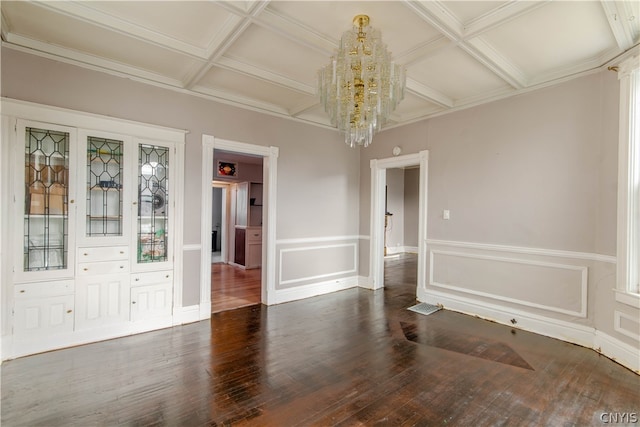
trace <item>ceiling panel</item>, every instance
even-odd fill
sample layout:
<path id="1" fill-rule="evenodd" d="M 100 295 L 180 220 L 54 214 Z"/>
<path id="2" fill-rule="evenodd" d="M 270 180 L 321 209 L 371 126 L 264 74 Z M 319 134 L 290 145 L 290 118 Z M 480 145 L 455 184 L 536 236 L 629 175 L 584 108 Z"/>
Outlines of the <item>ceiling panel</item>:
<path id="1" fill-rule="evenodd" d="M 305 102 L 312 101 L 314 97 L 277 85 L 232 71 L 216 67 L 213 67 L 203 78 L 200 82 L 200 86 L 214 90 L 219 90 L 226 93 L 245 98 L 248 100 L 252 99 L 265 104 L 272 104 L 280 107 L 288 111 Z"/>
<path id="2" fill-rule="evenodd" d="M 556 69 L 576 67 L 602 55 L 608 50 L 616 48 L 616 42 L 600 3 L 595 1 L 578 2 L 578 8 L 574 2 L 551 2 L 528 13 L 510 21 L 482 35 L 482 37 L 504 56 L 509 58 L 532 79 L 539 74 L 550 72 Z"/>
<path id="3" fill-rule="evenodd" d="M 111 61 L 117 71 L 123 65 L 181 81 L 193 67 L 197 66 L 200 61 L 181 53 L 110 30 L 48 9 L 35 6 L 27 2 L 12 2 L 8 7 L 11 27 L 17 29 L 14 34 L 36 41 L 45 42 L 50 45 L 52 52 L 62 54 L 59 49 L 71 50 L 75 53 L 86 55 L 83 59 L 90 61 L 91 58 Z"/>
<path id="4" fill-rule="evenodd" d="M 225 53 L 225 57 L 231 57 L 249 65 L 254 65 L 266 70 L 306 84 L 315 89 L 317 78 L 317 71 L 329 59 L 320 53 L 296 42 L 296 41 L 269 30 L 256 25 L 251 25 L 244 32 L 241 38 L 235 41 Z M 274 47 L 284 54 L 274 54 Z"/>
<path id="5" fill-rule="evenodd" d="M 157 2 L 151 9 L 145 1 L 93 1 L 83 3 L 89 8 L 103 12 L 122 20 L 193 45 L 205 49 L 214 37 L 217 31 L 221 27 L 231 14 L 221 7 L 212 2 L 200 1 L 173 1 Z"/>
<path id="6" fill-rule="evenodd" d="M 454 47 L 438 51 L 433 55 L 413 64 L 407 71 L 407 76 L 456 100 L 459 100 L 480 95 L 484 93 L 490 93 L 500 89 L 508 89 L 508 84 L 459 48 Z"/>
<path id="7" fill-rule="evenodd" d="M 3 46 L 63 59 L 74 64 L 132 76 L 158 84 L 248 108 L 327 127 L 330 121 L 315 95 L 317 73 L 337 48 L 342 33 L 350 28 L 355 14 L 367 14 L 398 63 L 406 67 L 408 92 L 393 115 L 388 126 L 395 126 L 509 96 L 601 70 L 624 58 L 638 53 L 640 3 L 636 0 L 609 1 L 411 1 L 407 0 L 383 1 L 153 1 L 13 1 L 1 0 Z"/>
<path id="8" fill-rule="evenodd" d="M 450 1 L 448 2 L 443 2 L 448 10 L 463 24 L 470 22 L 492 11 L 495 11 L 511 2 L 505 1 Z"/>

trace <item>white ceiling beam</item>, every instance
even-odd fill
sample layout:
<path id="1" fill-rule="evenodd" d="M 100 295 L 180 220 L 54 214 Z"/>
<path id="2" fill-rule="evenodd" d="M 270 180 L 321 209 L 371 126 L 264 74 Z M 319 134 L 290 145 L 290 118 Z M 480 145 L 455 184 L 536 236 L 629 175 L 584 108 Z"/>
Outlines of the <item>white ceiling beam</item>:
<path id="1" fill-rule="evenodd" d="M 332 55 L 338 46 L 337 41 L 329 39 L 310 28 L 300 23 L 269 9 L 264 9 L 260 15 L 254 18 L 256 24 L 261 26 L 286 38 L 299 44 L 303 45 L 327 56 Z"/>
<path id="2" fill-rule="evenodd" d="M 284 108 L 274 104 L 258 100 L 254 98 L 249 98 L 239 95 L 220 90 L 215 89 L 198 85 L 190 89 L 196 93 L 200 93 L 220 100 L 224 100 L 235 105 L 239 105 L 245 107 L 250 107 L 255 110 L 262 111 L 268 111 L 280 115 L 289 116 L 289 112 Z"/>
<path id="3" fill-rule="evenodd" d="M 518 88 L 527 87 L 528 77 L 514 64 L 509 61 L 481 37 L 477 37 L 467 42 L 460 44 L 460 48 L 464 50 L 474 58 L 513 87 Z"/>
<path id="4" fill-rule="evenodd" d="M 464 29 L 462 24 L 448 8 L 440 1 L 435 1 L 425 0 L 419 1 L 403 0 L 404 4 L 421 18 L 434 27 L 445 36 L 454 41 L 461 41 Z"/>
<path id="5" fill-rule="evenodd" d="M 528 13 L 550 2 L 550 0 L 539 0 L 537 1 L 512 1 L 502 4 L 498 7 L 464 24 L 464 38 L 467 39 L 473 37 L 497 27 L 524 14 Z"/>
<path id="6" fill-rule="evenodd" d="M 11 33 L 8 33 L 6 42 L 19 47 L 34 54 L 57 60 L 61 62 L 65 62 L 109 73 L 120 76 L 131 76 L 137 78 L 137 80 L 149 83 L 178 88 L 182 88 L 182 82 L 179 80 L 124 64 L 120 62 L 112 61 L 92 55 L 85 54 L 76 50 L 66 48 L 57 46 Z"/>
<path id="7" fill-rule="evenodd" d="M 318 106 L 320 104 L 319 99 L 315 98 L 313 99 L 304 101 L 293 107 L 289 109 L 289 113 L 293 116 L 298 116 Z"/>
<path id="8" fill-rule="evenodd" d="M 155 31 L 147 29 L 98 10 L 91 7 L 91 2 L 49 1 L 45 2 L 34 2 L 33 4 L 40 7 L 45 8 L 57 13 L 62 14 L 89 24 L 100 27 L 140 40 L 147 42 L 166 49 L 199 59 L 206 59 L 206 52 L 203 48 L 192 45 Z"/>
<path id="9" fill-rule="evenodd" d="M 453 99 L 438 91 L 422 84 L 412 79 L 407 78 L 406 85 L 406 89 L 412 93 L 420 98 L 430 102 L 439 106 L 448 108 L 452 107 L 456 104 Z"/>
<path id="10" fill-rule="evenodd" d="M 456 44 L 446 37 L 439 37 L 422 44 L 410 50 L 401 53 L 394 58 L 394 62 L 401 64 L 406 67 L 414 63 L 419 62 L 431 56 L 438 51 L 448 48 Z"/>
<path id="11" fill-rule="evenodd" d="M 11 28 L 9 23 L 4 13 L 4 10 L 0 10 L 0 37 L 4 40 L 6 41 Z"/>
<path id="12" fill-rule="evenodd" d="M 271 84 L 275 84 L 288 89 L 300 92 L 305 94 L 315 96 L 315 88 L 306 84 L 296 81 L 276 73 L 270 72 L 265 69 L 248 64 L 229 57 L 223 56 L 217 60 L 215 66 L 258 79 Z"/>
<path id="13" fill-rule="evenodd" d="M 640 17 L 634 16 L 630 5 L 625 2 L 605 0 L 600 1 L 609 24 L 617 43 L 621 50 L 625 51 L 634 45 L 638 36 L 639 21 Z"/>
<path id="14" fill-rule="evenodd" d="M 237 40 L 252 22 L 247 18 L 242 18 L 231 15 L 221 30 L 211 42 L 207 49 L 209 62 L 200 68 L 196 70 L 184 80 L 184 87 L 189 89 L 196 85 L 211 68 L 217 59 L 219 59 L 232 43 Z"/>

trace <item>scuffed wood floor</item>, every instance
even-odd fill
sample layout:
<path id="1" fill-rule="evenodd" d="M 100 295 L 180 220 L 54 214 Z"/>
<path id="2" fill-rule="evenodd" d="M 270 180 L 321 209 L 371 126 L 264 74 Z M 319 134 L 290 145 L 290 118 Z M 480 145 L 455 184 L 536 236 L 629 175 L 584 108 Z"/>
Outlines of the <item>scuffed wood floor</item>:
<path id="1" fill-rule="evenodd" d="M 259 305 L 218 313 L 209 321 L 13 360 L 2 364 L 2 426 L 207 426 L 230 425 L 280 426 L 361 426 L 384 425 L 522 426 L 603 425 L 603 413 L 637 413 L 640 409 L 640 376 L 591 350 L 445 310 L 426 316 L 405 309 L 415 303 L 415 256 L 386 261 L 386 289 L 376 292 L 354 289 L 271 307 Z"/>

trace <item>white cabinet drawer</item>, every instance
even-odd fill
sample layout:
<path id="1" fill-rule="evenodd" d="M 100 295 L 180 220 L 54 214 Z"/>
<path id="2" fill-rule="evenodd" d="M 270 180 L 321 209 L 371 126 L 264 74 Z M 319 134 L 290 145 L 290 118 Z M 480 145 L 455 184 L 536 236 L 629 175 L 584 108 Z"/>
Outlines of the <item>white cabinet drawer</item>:
<path id="1" fill-rule="evenodd" d="M 131 286 L 139 286 L 152 284 L 165 283 L 172 283 L 173 279 L 173 271 L 168 270 L 166 271 L 161 271 L 140 273 L 136 273 L 131 275 Z"/>
<path id="2" fill-rule="evenodd" d="M 27 298 L 35 298 L 68 295 L 72 295 L 74 292 L 74 282 L 70 280 L 64 281 L 56 281 L 22 284 L 18 284 L 14 286 L 14 296 L 16 300 Z"/>
<path id="3" fill-rule="evenodd" d="M 247 242 L 261 242 L 262 240 L 262 230 L 259 228 L 247 228 L 246 231 L 246 238 Z"/>
<path id="4" fill-rule="evenodd" d="M 116 274 L 127 273 L 129 270 L 129 265 L 128 260 L 121 260 L 119 261 L 110 261 L 100 262 L 80 263 L 78 266 L 78 276 L 98 275 L 109 274 Z"/>
<path id="5" fill-rule="evenodd" d="M 111 261 L 118 260 L 127 260 L 129 257 L 129 250 L 128 246 L 115 246 L 113 247 L 92 247 L 78 248 L 78 255 L 77 259 L 78 263 L 93 262 Z"/>

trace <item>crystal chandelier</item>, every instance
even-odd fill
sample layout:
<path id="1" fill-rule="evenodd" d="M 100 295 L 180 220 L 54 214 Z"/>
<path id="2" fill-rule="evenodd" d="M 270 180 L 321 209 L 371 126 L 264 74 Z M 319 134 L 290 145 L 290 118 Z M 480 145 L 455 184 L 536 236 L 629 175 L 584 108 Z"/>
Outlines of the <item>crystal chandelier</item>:
<path id="1" fill-rule="evenodd" d="M 382 41 L 380 32 L 369 26 L 369 17 L 365 15 L 356 15 L 353 20 L 354 27 L 343 34 L 337 54 L 332 58 L 330 63 L 319 71 L 318 88 L 321 101 L 330 118 L 332 124 L 345 134 L 345 143 L 351 147 L 358 145 L 369 146 L 374 133 L 378 131 L 404 97 L 405 81 L 404 69 L 391 61 L 390 54 Z"/>

